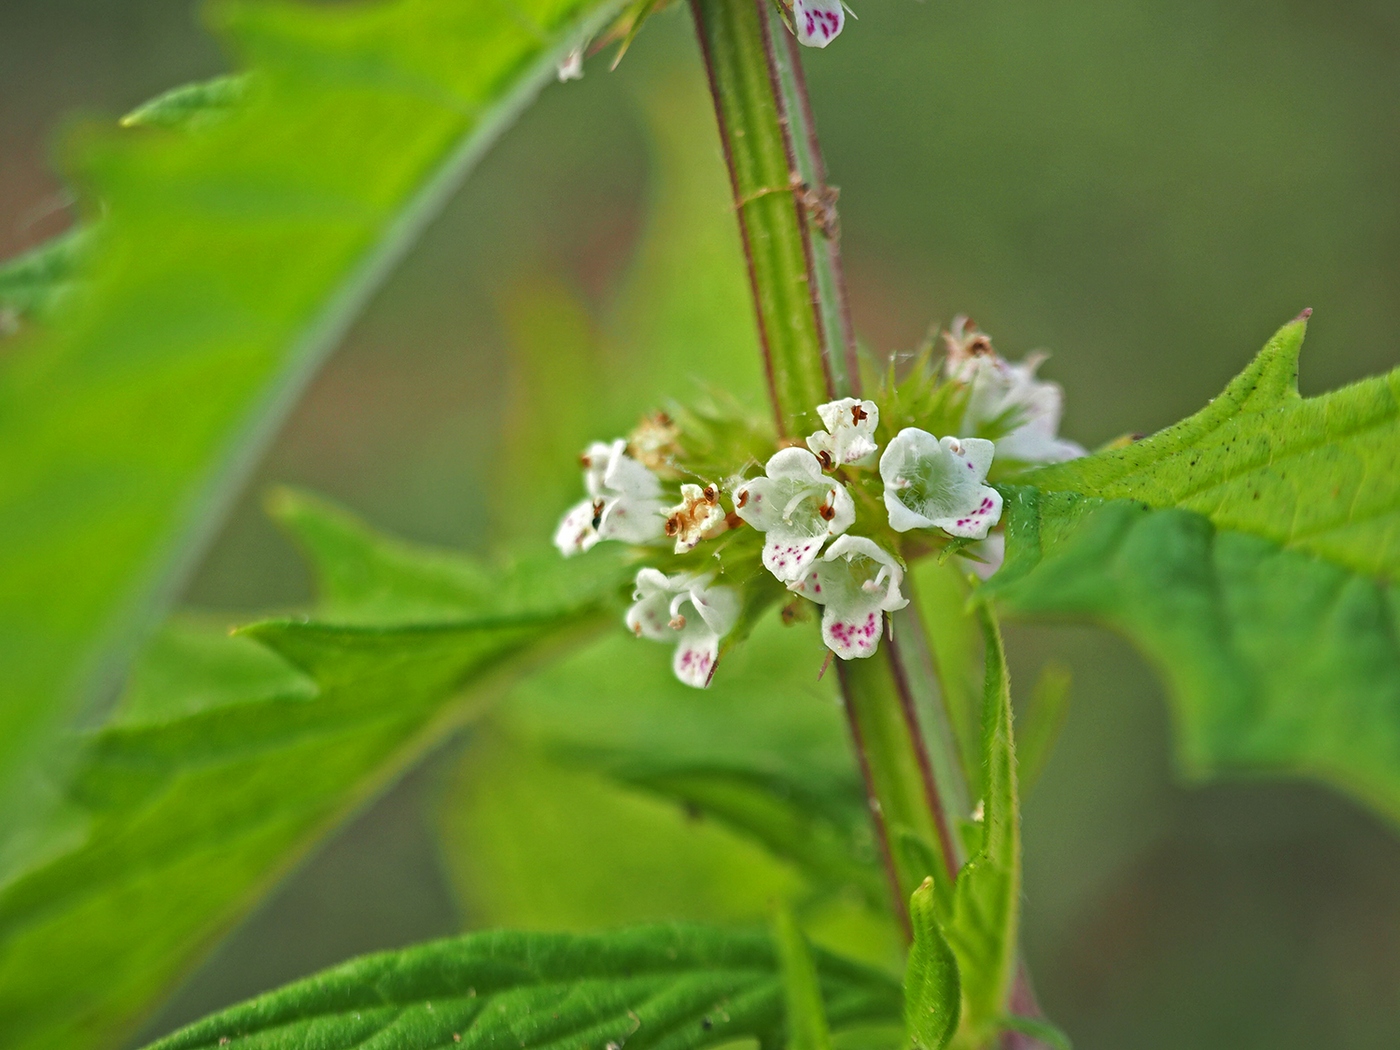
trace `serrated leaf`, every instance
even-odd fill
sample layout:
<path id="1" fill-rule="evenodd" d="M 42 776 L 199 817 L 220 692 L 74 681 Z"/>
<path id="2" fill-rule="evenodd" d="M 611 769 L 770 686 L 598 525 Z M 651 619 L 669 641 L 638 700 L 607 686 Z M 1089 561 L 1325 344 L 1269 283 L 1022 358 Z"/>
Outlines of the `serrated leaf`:
<path id="1" fill-rule="evenodd" d="M 196 135 L 135 135 L 115 130 L 89 133 L 71 152 L 93 212 L 100 201 L 104 217 L 73 309 L 9 347 L 0 367 L 0 663 L 0 813 L 0 869 L 13 862 L 28 824 L 44 819 L 43 776 L 58 766 L 56 738 L 80 710 L 110 689 L 216 525 L 220 514 L 311 373 L 475 161 L 555 70 L 556 59 L 614 14 L 618 0 L 537 0 L 503 6 L 484 0 L 388 0 L 355 5 L 226 4 L 216 8 L 222 33 L 256 77 L 244 103 Z"/>
<path id="2" fill-rule="evenodd" d="M 1215 530 L 1203 516 L 1180 510 L 1153 511 L 1138 504 L 1018 490 L 1008 504 L 1008 544 L 1018 559 L 1009 562 L 992 590 L 1004 608 L 1017 615 L 1088 618 L 1118 629 L 1137 644 L 1165 677 L 1176 710 L 1177 755 L 1187 774 L 1283 772 L 1312 776 L 1350 792 L 1395 819 L 1400 819 L 1400 674 L 1400 601 L 1394 588 L 1260 538 Z"/>
<path id="3" fill-rule="evenodd" d="M 1177 508 L 1205 515 L 1217 529 L 1258 536 L 1285 550 L 1308 553 L 1367 576 L 1392 580 L 1400 573 L 1400 369 L 1306 400 L 1297 391 L 1298 361 L 1307 324 L 1303 317 L 1284 326 L 1224 392 L 1198 413 L 1140 442 L 1038 471 L 1023 480 L 1044 492 L 1078 493 L 1103 499 L 1135 500 L 1157 509 Z"/>
<path id="4" fill-rule="evenodd" d="M 589 634 L 600 616 L 613 619 L 615 579 L 593 589 L 580 588 L 560 607 L 484 617 L 467 615 L 381 627 L 288 620 L 258 624 L 234 639 L 179 631 L 152 649 L 112 722 L 88 741 L 66 790 L 68 824 L 48 850 L 0 890 L 0 1045 L 21 1050 L 115 1046 L 161 992 L 306 849 L 455 727 L 479 714 L 498 686 L 576 633 Z M 383 540 L 384 556 L 372 556 L 373 536 L 340 512 L 324 511 L 319 531 L 314 503 L 298 504 L 302 529 L 361 543 L 362 564 L 375 566 L 373 600 L 386 609 L 413 609 L 422 594 L 450 594 L 453 582 L 487 569 L 428 550 L 416 562 L 410 546 Z M 407 597 L 394 599 L 393 572 L 401 573 Z M 230 673 L 237 674 L 243 693 L 231 693 Z M 254 637 L 274 651 L 250 649 Z M 520 590 L 502 579 L 503 593 Z"/>
<path id="5" fill-rule="evenodd" d="M 245 74 L 230 74 L 173 88 L 144 103 L 121 118 L 120 125 L 126 128 L 148 127 L 183 130 L 189 130 L 210 125 L 227 116 L 248 95 L 249 77 Z"/>
<path id="6" fill-rule="evenodd" d="M 553 549 L 535 556 L 489 561 L 464 557 L 458 552 L 399 541 L 370 529 L 355 516 L 317 496 L 282 487 L 269 496 L 268 511 L 294 539 L 312 568 L 316 583 L 318 619 L 332 623 L 382 626 L 448 622 L 468 618 L 530 615 L 596 603 L 598 596 L 614 590 L 620 595 L 632 575 L 626 551 L 615 545 L 591 552 L 588 558 L 561 559 Z"/>
<path id="7" fill-rule="evenodd" d="M 962 868 L 955 883 L 952 908 L 942 929 L 957 961 L 962 1003 L 957 1037 L 959 1046 L 981 1047 L 995 1032 L 1006 1007 L 1017 959 L 1021 873 L 1020 817 L 1009 683 L 1000 631 L 989 610 L 984 606 L 981 611 L 986 659 L 986 677 L 983 704 L 983 756 L 981 786 L 983 813 L 980 849 Z"/>
<path id="8" fill-rule="evenodd" d="M 407 1050 L 477 1050 L 622 1046 L 635 1050 L 692 1050 L 749 1036 L 770 1043 L 782 1027 L 782 992 L 773 945 L 766 935 L 673 924 L 591 935 L 484 933 L 363 957 L 212 1016 L 151 1045 L 150 1050 L 297 1050 L 314 1044 L 319 1050 L 351 1050 L 371 1043 Z M 823 953 L 816 956 L 823 998 L 835 1024 L 887 1019 L 899 1006 L 894 982 L 877 972 Z"/>
<path id="9" fill-rule="evenodd" d="M 904 1009 L 907 1044 L 914 1050 L 941 1050 L 949 1044 L 959 1025 L 961 992 L 957 962 L 939 924 L 935 886 L 930 876 L 911 896 L 909 914 L 913 940 L 909 953 L 904 981 Z"/>
<path id="10" fill-rule="evenodd" d="M 1117 628 L 1137 644 L 1166 677 L 1177 713 L 1178 753 L 1188 774 L 1277 771 L 1313 776 L 1350 792 L 1395 818 L 1400 818 L 1400 650 L 1396 627 L 1400 605 L 1392 583 L 1400 554 L 1400 370 L 1307 400 L 1296 391 L 1296 368 L 1305 324 L 1300 320 L 1282 328 L 1249 367 L 1201 412 L 1147 440 L 1025 476 L 1027 486 L 1005 487 L 1008 562 L 985 591 L 1012 614 L 1085 617 Z"/>

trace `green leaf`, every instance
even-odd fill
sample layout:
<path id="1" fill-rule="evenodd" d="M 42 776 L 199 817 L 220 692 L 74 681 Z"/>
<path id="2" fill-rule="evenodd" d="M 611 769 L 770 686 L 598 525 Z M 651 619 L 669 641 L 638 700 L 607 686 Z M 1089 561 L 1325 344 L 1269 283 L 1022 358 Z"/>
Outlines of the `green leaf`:
<path id="1" fill-rule="evenodd" d="M 981 610 L 986 658 L 986 679 L 983 703 L 982 838 L 980 851 L 965 864 L 956 881 L 952 909 L 943 929 L 956 960 L 961 988 L 960 1046 L 981 1047 L 994 1032 L 1005 1009 L 1017 961 L 1021 870 L 1020 820 L 1010 692 L 1001 634 L 991 613 L 984 605 Z"/>
<path id="2" fill-rule="evenodd" d="M 92 131 L 71 152 L 90 207 L 104 215 L 73 309 L 10 348 L 0 366 L 0 663 L 0 811 L 8 815 L 0 835 L 0 869 L 45 816 L 44 788 L 58 761 L 60 731 L 113 688 L 297 394 L 367 300 L 484 151 L 553 74 L 557 60 L 616 11 L 617 0 L 535 0 L 504 6 L 481 0 L 390 0 L 349 6 L 243 2 L 217 7 L 219 25 L 231 49 L 246 57 L 254 79 L 242 105 L 196 135 L 134 135 L 116 130 Z"/>
<path id="3" fill-rule="evenodd" d="M 957 561 L 947 562 L 933 558 L 924 558 L 911 566 L 915 592 L 919 595 L 919 611 L 934 659 L 935 671 L 964 769 L 977 769 L 981 762 L 980 703 L 982 686 L 980 653 L 981 635 L 976 616 L 967 606 L 970 590 L 965 570 Z"/>
<path id="4" fill-rule="evenodd" d="M 363 957 L 204 1019 L 152 1045 L 150 1050 L 211 1050 L 223 1046 L 253 1050 L 349 1050 L 371 1044 L 398 1047 L 493 1050 L 504 1045 L 521 1048 L 626 1046 L 633 1050 L 689 1050 L 752 1036 L 770 1044 L 782 1028 L 782 989 L 772 944 L 768 936 L 677 924 L 643 927 L 597 935 L 484 933 Z M 843 1025 L 885 1018 L 898 1008 L 897 987 L 882 974 L 823 953 L 816 956 L 822 994 L 833 1022 Z"/>
<path id="5" fill-rule="evenodd" d="M 836 890 L 855 887 L 873 909 L 888 910 L 888 886 L 870 847 L 864 797 L 859 785 L 853 782 L 828 783 L 811 777 L 801 781 L 785 774 L 737 766 L 658 761 L 653 755 L 604 760 L 617 781 L 676 801 L 693 813 L 703 814 L 758 842 L 773 855 L 795 865 L 814 885 Z"/>
<path id="6" fill-rule="evenodd" d="M 281 487 L 268 497 L 268 511 L 293 538 L 315 572 L 318 618 L 332 623 L 382 626 L 437 623 L 468 618 L 547 613 L 596 603 L 599 596 L 613 591 L 620 595 L 632 574 L 626 552 L 616 545 L 593 551 L 586 558 L 562 559 L 554 549 L 532 557 L 512 557 L 494 564 L 446 550 L 402 542 L 375 532 L 353 515 L 316 496 Z"/>
<path id="7" fill-rule="evenodd" d="M 168 622 L 146 648 L 136 666 L 109 724 L 127 726 L 159 724 L 234 704 L 289 698 L 313 699 L 319 693 L 314 681 L 250 638 L 231 636 L 228 626 L 213 619 L 186 615 Z"/>
<path id="8" fill-rule="evenodd" d="M 384 626 L 286 620 L 259 624 L 230 639 L 185 623 L 171 630 L 151 649 L 110 724 L 88 740 L 66 789 L 66 823 L 56 826 L 47 848 L 0 890 L 0 1046 L 25 1050 L 116 1045 L 162 992 L 309 847 L 456 727 L 476 716 L 513 676 L 616 616 L 616 577 L 576 591 L 560 606 L 496 610 L 484 617 L 470 594 L 453 615 L 449 599 L 456 581 L 486 575 L 486 566 L 428 551 L 385 540 L 377 557 L 371 535 L 347 517 L 303 499 L 296 504 L 302 534 L 359 543 L 375 606 L 409 615 L 431 594 L 443 616 Z M 329 608 L 354 611 L 348 586 L 332 598 Z M 524 595 L 524 585 L 500 578 L 501 593 Z M 394 572 L 402 579 L 404 598 L 395 599 Z"/>
<path id="9" fill-rule="evenodd" d="M 810 947 L 790 909 L 781 905 L 774 915 L 773 934 L 778 950 L 787 1025 L 787 1050 L 831 1050 L 831 1041 L 819 977 Z"/>
<path id="10" fill-rule="evenodd" d="M 698 819 L 674 802 L 623 785 L 595 767 L 558 759 L 546 748 L 522 739 L 508 719 L 495 718 L 474 733 L 456 768 L 440 817 L 444 849 L 463 912 L 472 926 L 589 931 L 642 921 L 677 919 L 712 922 L 761 920 L 773 899 L 803 894 L 800 875 L 714 820 Z"/>
<path id="11" fill-rule="evenodd" d="M 1306 329 L 1305 316 L 1283 327 L 1223 393 L 1195 415 L 1142 441 L 1033 473 L 1024 479 L 1043 492 L 1077 493 L 1098 498 L 1134 500 L 1158 509 L 1177 508 L 1206 516 L 1217 529 L 1257 536 L 1284 550 L 1308 553 L 1362 575 L 1393 580 L 1400 572 L 1400 369 L 1315 398 L 1302 399 L 1297 390 L 1298 359 Z"/>
<path id="12" fill-rule="evenodd" d="M 1176 705 L 1179 758 L 1188 773 L 1284 772 L 1321 778 L 1400 820 L 1400 642 L 1395 631 L 1400 605 L 1392 583 L 1400 555 L 1400 441 L 1400 371 L 1307 400 L 1298 396 L 1294 380 L 1304 324 L 1299 320 L 1281 330 L 1252 364 L 1207 409 L 1138 444 L 1026 476 L 1027 487 L 1006 487 L 1008 561 L 986 590 L 1009 614 L 1086 617 L 1123 631 L 1160 668 Z"/>
<path id="13" fill-rule="evenodd" d="M 810 937 L 883 965 L 896 966 L 903 950 L 881 886 L 879 907 L 872 907 L 868 872 L 878 872 L 875 846 L 831 678 L 818 682 L 823 650 L 809 629 L 784 626 L 775 610 L 761 619 L 749 640 L 726 657 L 725 672 L 703 693 L 675 682 L 667 648 L 636 639 L 619 628 L 520 683 L 492 720 L 498 732 L 475 736 L 459 765 L 441 809 L 445 854 L 466 915 L 477 925 L 581 929 L 659 918 L 759 921 L 775 897 L 791 900 Z M 807 844 L 792 841 L 803 826 L 822 837 Z"/>
<path id="14" fill-rule="evenodd" d="M 913 941 L 909 954 L 904 982 L 905 1022 L 908 1044 L 914 1050 L 941 1050 L 949 1044 L 959 1024 L 961 992 L 957 962 L 939 925 L 935 887 L 931 876 L 912 894 L 909 910 Z"/>
<path id="15" fill-rule="evenodd" d="M 185 130 L 204 127 L 217 122 L 231 113 L 245 98 L 249 89 L 249 79 L 246 73 L 220 76 L 170 89 L 126 114 L 119 122 L 123 128 L 150 127 Z"/>
<path id="16" fill-rule="evenodd" d="M 75 285 L 77 272 L 90 247 L 91 233 L 83 227 L 76 227 L 0 265 L 0 315 L 10 314 L 10 325 L 22 319 L 41 319 L 53 313 L 71 294 Z M 0 322 L 0 337 L 6 335 L 5 324 Z"/>

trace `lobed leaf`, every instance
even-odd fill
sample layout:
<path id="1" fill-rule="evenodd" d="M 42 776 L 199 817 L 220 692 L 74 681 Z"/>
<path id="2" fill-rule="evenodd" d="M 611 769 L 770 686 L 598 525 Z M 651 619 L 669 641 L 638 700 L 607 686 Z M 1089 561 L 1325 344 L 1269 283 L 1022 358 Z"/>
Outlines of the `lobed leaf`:
<path id="1" fill-rule="evenodd" d="M 220 30 L 254 75 L 242 104 L 195 134 L 90 133 L 73 152 L 91 211 L 100 203 L 104 216 L 72 310 L 8 346 L 0 370 L 0 661 L 6 669 L 0 692 L 0 869 L 18 862 L 45 816 L 45 776 L 59 764 L 62 730 L 114 685 L 295 396 L 368 298 L 490 143 L 553 74 L 557 60 L 616 11 L 618 0 L 528 0 L 503 6 L 484 0 L 386 0 L 367 4 L 226 3 L 217 9 Z"/>
<path id="2" fill-rule="evenodd" d="M 406 1050 L 467 1050 L 628 1047 L 632 1050 L 691 1050 L 752 1036 L 771 1046 L 782 1029 L 782 987 L 771 939 L 763 934 L 724 931 L 695 925 L 667 924 L 592 935 L 484 933 L 363 957 L 204 1019 L 150 1046 L 149 1050 L 296 1050 L 313 1045 L 320 1050 L 349 1050 L 371 1044 Z M 822 998 L 834 1024 L 887 1019 L 898 1007 L 898 989 L 887 976 L 822 952 L 815 957 Z"/>
<path id="3" fill-rule="evenodd" d="M 1136 643 L 1167 680 L 1176 712 L 1177 752 L 1186 773 L 1199 776 L 1229 772 L 1286 772 L 1314 777 L 1356 795 L 1393 819 L 1400 819 L 1400 602 L 1394 587 L 1255 536 L 1217 530 L 1205 517 L 1183 510 L 1152 510 L 1139 504 L 1017 489 L 1007 504 L 1008 544 L 1013 554 L 991 591 L 1008 611 L 1020 615 L 1085 617 L 1116 628 Z"/>
<path id="4" fill-rule="evenodd" d="M 1292 773 L 1321 778 L 1400 820 L 1400 645 L 1394 577 L 1400 565 L 1400 370 L 1314 398 L 1300 398 L 1295 379 L 1305 320 L 1286 325 L 1216 400 L 1193 416 L 1144 441 L 1026 475 L 1026 486 L 1006 486 L 1007 563 L 985 591 L 1012 614 L 1085 617 L 1122 630 L 1156 664 L 1172 688 L 1181 762 L 1192 775 L 1247 771 Z"/>
<path id="5" fill-rule="evenodd" d="M 1281 328 L 1249 366 L 1214 401 L 1193 416 L 1142 441 L 1035 472 L 1024 480 L 1040 490 L 1137 501 L 1157 509 L 1176 508 L 1204 515 L 1217 529 L 1258 536 L 1281 548 L 1311 554 L 1362 575 L 1391 580 L 1400 572 L 1400 369 L 1306 400 L 1297 391 L 1298 361 L 1306 329 L 1306 315 Z"/>
<path id="6" fill-rule="evenodd" d="M 439 596 L 439 619 L 383 627 L 289 620 L 260 623 L 233 639 L 181 625 L 153 648 L 110 724 L 89 739 L 67 786 L 66 815 L 49 848 L 0 890 L 0 1044 L 22 1050 L 115 1045 L 167 986 L 310 846 L 456 726 L 480 713 L 501 682 L 617 610 L 610 607 L 619 579 L 577 589 L 565 604 L 483 617 L 469 595 L 454 610 L 443 598 L 455 581 L 487 570 L 475 564 L 389 542 L 377 558 L 368 532 L 336 511 L 322 514 L 305 500 L 299 506 L 303 531 L 354 538 L 363 545 L 361 564 L 375 568 L 374 600 L 382 608 L 411 609 L 424 592 Z M 398 568 L 407 598 L 394 602 L 393 573 Z M 502 591 L 523 590 L 502 579 Z"/>

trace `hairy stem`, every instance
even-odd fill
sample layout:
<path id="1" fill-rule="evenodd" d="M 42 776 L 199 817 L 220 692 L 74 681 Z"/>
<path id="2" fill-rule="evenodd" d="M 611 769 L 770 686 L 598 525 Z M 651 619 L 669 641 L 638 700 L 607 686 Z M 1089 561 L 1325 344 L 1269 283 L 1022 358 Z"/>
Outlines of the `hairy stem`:
<path id="1" fill-rule="evenodd" d="M 813 248 L 805 182 L 794 152 L 790 112 L 779 81 L 770 0 L 692 0 L 692 9 L 714 99 L 754 299 L 769 388 L 780 434 L 798 439 L 820 426 L 814 407 L 836 395 L 838 389 L 817 297 L 819 284 L 812 270 Z"/>
<path id="2" fill-rule="evenodd" d="M 813 409 L 824 400 L 859 393 L 859 372 L 840 258 L 835 189 L 829 187 L 807 95 L 798 49 L 770 0 L 690 0 L 712 92 L 753 293 L 771 400 L 780 435 L 799 439 L 819 427 Z M 957 822 L 971 815 L 968 778 L 940 685 L 915 594 L 908 607 L 890 618 L 892 636 L 875 658 L 836 662 L 845 708 L 897 914 L 909 936 L 908 898 L 928 875 L 947 900 L 965 857 Z M 1027 1014 L 1038 1013 L 1024 967 L 1019 971 L 1012 1006 Z M 1036 1046 L 1016 1036 L 1008 1046 Z"/>

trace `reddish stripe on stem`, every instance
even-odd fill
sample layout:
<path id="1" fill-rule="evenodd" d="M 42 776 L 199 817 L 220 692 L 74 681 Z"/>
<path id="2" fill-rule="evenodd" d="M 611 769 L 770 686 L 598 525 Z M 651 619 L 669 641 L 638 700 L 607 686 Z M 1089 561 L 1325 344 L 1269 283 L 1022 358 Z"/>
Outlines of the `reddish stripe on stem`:
<path id="1" fill-rule="evenodd" d="M 759 337 L 768 389 L 779 434 L 784 435 L 786 431 L 784 416 L 779 400 L 769 338 L 761 308 L 757 307 L 761 300 L 761 291 L 753 257 L 749 229 L 735 165 L 727 120 L 719 87 L 715 77 L 713 58 L 703 26 L 703 17 L 699 0 L 691 0 L 692 15 L 697 27 L 697 36 L 713 100 L 722 147 L 730 182 L 755 309 Z"/>

